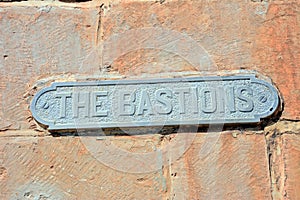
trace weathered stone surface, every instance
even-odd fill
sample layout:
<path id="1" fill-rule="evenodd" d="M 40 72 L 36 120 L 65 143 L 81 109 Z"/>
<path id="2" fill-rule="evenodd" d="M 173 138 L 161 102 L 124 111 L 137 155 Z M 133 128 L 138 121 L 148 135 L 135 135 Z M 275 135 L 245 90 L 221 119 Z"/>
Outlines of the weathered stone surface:
<path id="1" fill-rule="evenodd" d="M 284 121 L 280 121 L 270 126 L 265 128 L 266 138 L 267 138 L 269 159 L 270 171 L 271 178 L 272 196 L 274 200 L 285 199 L 299 199 L 299 182 L 297 179 L 299 176 L 299 142 L 300 122 Z"/>
<path id="2" fill-rule="evenodd" d="M 122 173 L 107 167 L 102 164 L 89 154 L 78 138 L 58 138 L 48 137 L 38 138 L 29 137 L 25 138 L 1 138 L 1 166 L 0 170 L 1 174 L 1 184 L 0 182 L 1 199 L 24 199 L 28 198 L 37 199 L 44 196 L 47 199 L 100 199 L 160 199 L 163 193 L 164 182 L 164 178 L 160 172 L 148 174 L 132 174 Z"/>
<path id="3" fill-rule="evenodd" d="M 220 134 L 212 133 L 212 138 L 205 134 L 197 134 L 193 143 L 184 155 L 179 160 L 173 160 L 176 156 L 176 151 L 170 151 L 168 155 L 171 165 L 166 165 L 156 172 L 134 174 L 123 172 L 107 167 L 92 157 L 78 137 L 36 137 L 0 138 L 1 150 L 1 176 L 1 199 L 12 199 L 29 197 L 34 198 L 41 196 L 58 199 L 104 199 L 222 199 L 270 199 L 269 179 L 265 140 L 263 135 L 259 134 L 247 133 L 233 137 L 232 132 L 224 132 Z M 160 140 L 156 140 L 157 135 L 147 135 L 142 141 L 131 136 L 115 136 L 113 141 L 119 148 L 140 153 L 144 152 L 147 148 L 144 143 L 146 138 L 151 139 L 159 148 L 173 142 L 176 135 Z M 99 145 L 105 145 L 105 140 L 99 140 Z M 113 160 L 116 155 L 110 155 Z"/>
<path id="4" fill-rule="evenodd" d="M 4 6 L 0 7 L 0 53 L 1 57 L 0 62 L 0 130 L 11 129 L 25 129 L 37 127 L 29 121 L 31 121 L 31 114 L 28 108 L 32 96 L 38 87 L 38 84 L 46 84 L 45 82 L 52 82 L 59 79 L 63 80 L 72 79 L 77 76 L 83 76 L 87 73 L 91 74 L 92 71 L 98 71 L 97 66 L 87 65 L 83 66 L 82 64 L 89 53 L 95 47 L 97 35 L 97 28 L 99 21 L 99 8 L 73 8 L 41 5 L 36 7 L 32 6 L 23 7 L 21 6 Z"/>
<path id="5" fill-rule="evenodd" d="M 282 152 L 284 155 L 284 159 L 285 163 L 284 164 L 286 173 L 285 176 L 285 180 L 286 184 L 285 189 L 286 193 L 285 198 L 288 199 L 299 199 L 300 197 L 300 181 L 299 183 L 300 177 L 300 135 L 284 135 L 283 138 L 283 147 Z"/>
<path id="6" fill-rule="evenodd" d="M 300 175 L 300 135 L 291 133 L 289 134 L 285 134 L 280 137 L 277 137 L 271 145 L 271 161 L 272 187 L 272 191 L 273 199 L 299 199 L 300 195 L 300 185 L 299 181 Z"/>
<path id="7" fill-rule="evenodd" d="M 16 3 L 0 3 L 0 18 L 0 56 L 0 92 L 0 130 L 13 129 L 33 129 L 38 127 L 33 123 L 28 107 L 32 95 L 43 86 L 48 85 L 56 79 L 62 81 L 92 78 L 93 79 L 129 77 L 158 76 L 165 77 L 180 76 L 188 74 L 200 75 L 195 72 L 206 72 L 210 69 L 192 66 L 190 60 L 186 60 L 173 52 L 155 49 L 139 49 L 122 54 L 111 63 L 107 63 L 107 69 L 99 69 L 98 53 L 95 49 L 101 44 L 115 34 L 121 33 L 125 31 L 148 27 L 162 28 L 171 30 L 195 41 L 195 45 L 200 45 L 211 58 L 213 62 L 213 71 L 224 70 L 237 70 L 232 73 L 240 72 L 241 69 L 254 70 L 271 78 L 279 89 L 286 105 L 281 118 L 294 119 L 299 119 L 299 105 L 296 101 L 300 98 L 299 69 L 299 14 L 299 3 L 295 1 L 286 2 L 282 1 L 260 2 L 239 0 L 235 2 L 227 1 L 204 1 L 140 2 L 134 1 L 107 3 L 102 7 L 102 18 L 100 18 L 100 2 L 77 4 L 32 2 L 27 6 L 26 2 Z M 198 52 L 188 43 L 179 41 L 176 45 L 183 52 Z M 111 51 L 122 49 L 122 43 L 118 43 Z M 163 36 L 157 38 L 157 40 L 164 40 Z M 170 48 L 171 43 L 166 45 Z M 139 40 L 144 38 L 134 38 Z"/>
<path id="8" fill-rule="evenodd" d="M 219 1 L 130 1 L 99 2 L 98 0 L 81 4 L 54 2 L 40 2 L 0 3 L 0 195 L 0 199 L 34 198 L 75 199 L 272 199 L 299 199 L 299 167 L 299 122 L 294 121 L 300 119 L 300 89 L 299 44 L 300 40 L 299 11 L 299 0 L 276 0 L 268 1 L 253 0 Z M 141 174 L 131 174 L 118 171 L 103 164 L 93 157 L 78 137 L 66 137 L 54 138 L 47 132 L 34 122 L 28 108 L 33 95 L 41 88 L 49 85 L 54 81 L 72 81 L 94 79 L 165 77 L 206 74 L 211 68 L 193 66 L 194 62 L 176 53 L 197 52 L 197 46 L 213 59 L 212 68 L 214 72 L 221 70 L 221 75 L 240 72 L 246 70 L 255 71 L 272 79 L 284 99 L 284 109 L 281 119 L 290 119 L 292 122 L 280 121 L 265 129 L 267 136 L 267 145 L 264 135 L 251 133 L 227 132 L 216 137 L 213 133 L 206 134 L 198 133 L 193 143 L 184 155 L 178 158 L 175 149 L 167 151 L 170 164 L 163 167 L 158 171 Z M 162 28 L 184 34 L 177 43 L 167 43 L 172 37 L 160 35 L 157 40 L 166 45 L 166 49 L 143 48 L 125 52 L 110 63 L 102 63 L 105 67 L 101 68 L 97 47 L 112 36 L 126 31 L 147 27 Z M 118 148 L 137 153 L 152 151 L 172 142 L 176 134 L 165 135 L 149 134 L 136 140 L 135 136 L 111 136 L 111 140 Z M 131 35 L 126 43 L 116 43 L 113 50 L 122 52 L 122 44 L 139 44 L 140 39 Z M 144 40 L 158 35 L 146 34 Z M 189 38 L 195 40 L 194 44 L 190 43 Z M 100 143 L 106 139 L 98 138 Z"/>
<path id="9" fill-rule="evenodd" d="M 171 180 L 173 190 L 170 195 L 176 197 L 175 199 L 271 199 L 267 157 L 266 147 L 266 143 L 263 135 L 258 135 L 247 133 L 239 135 L 235 138 L 229 133 L 224 134 L 212 133 L 213 135 L 209 136 L 204 134 L 196 137 L 192 146 L 181 159 L 175 162 L 171 167 Z"/>
<path id="10" fill-rule="evenodd" d="M 300 97 L 300 89 L 299 46 L 300 37 L 299 14 L 299 1 L 249 1 L 239 0 L 237 1 L 189 1 L 143 2 L 129 2 L 113 4 L 108 8 L 103 10 L 103 40 L 109 39 L 112 35 L 121 33 L 129 30 L 150 27 L 169 29 L 181 33 L 194 39 L 197 44 L 202 46 L 211 57 L 216 66 L 212 71 L 221 70 L 255 70 L 271 78 L 279 89 L 285 102 L 285 107 L 282 118 L 293 119 L 300 119 L 300 106 L 297 102 Z M 207 71 L 207 68 L 195 67 L 174 52 L 167 52 L 155 49 L 143 49 L 130 52 L 115 60 L 110 70 L 116 71 L 127 76 L 146 74 L 167 73 L 175 73 L 202 71 Z M 166 37 L 162 35 L 150 41 L 154 44 Z M 121 41 L 114 46 L 122 47 Z"/>

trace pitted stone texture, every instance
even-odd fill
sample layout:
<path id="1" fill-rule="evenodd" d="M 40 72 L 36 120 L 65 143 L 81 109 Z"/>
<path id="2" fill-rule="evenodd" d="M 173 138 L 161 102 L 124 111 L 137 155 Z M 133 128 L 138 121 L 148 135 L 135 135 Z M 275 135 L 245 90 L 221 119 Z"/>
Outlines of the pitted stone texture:
<path id="1" fill-rule="evenodd" d="M 164 193 L 164 184 L 165 179 L 162 175 L 162 172 L 158 172 L 146 174 L 130 174 L 118 172 L 103 165 L 89 154 L 78 138 L 64 137 L 66 138 L 55 138 L 51 137 L 37 138 L 30 137 L 26 138 L 1 138 L 1 145 L 4 149 L 2 153 L 4 155 L 1 164 L 1 181 L 0 183 L 1 199 L 24 199 L 28 198 L 37 199 L 40 197 L 46 197 L 50 199 L 60 199 L 64 200 L 69 199 L 88 199 L 92 200 L 103 199 L 160 199 Z"/>
<path id="2" fill-rule="evenodd" d="M 272 190 L 273 196 L 275 200 L 280 199 L 300 199 L 300 185 L 299 181 L 300 177 L 300 135 L 296 134 L 289 134 L 285 134 L 280 137 L 276 138 L 273 144 L 271 166 L 272 166 L 271 170 L 272 176 L 272 186 L 273 184 Z"/>
<path id="3" fill-rule="evenodd" d="M 283 142 L 284 146 L 283 146 L 285 165 L 283 165 L 287 168 L 285 169 L 286 173 L 286 188 L 285 188 L 287 195 L 286 194 L 286 199 L 299 199 L 300 197 L 300 181 L 299 183 L 300 177 L 300 135 L 284 135 L 283 138 Z"/>
<path id="4" fill-rule="evenodd" d="M 112 4 L 108 9 L 104 9 L 102 23 L 104 41 L 115 34 L 119 34 L 128 30 L 151 27 L 170 29 L 191 37 L 205 49 L 220 70 L 238 70 L 242 69 L 255 70 L 271 78 L 279 89 L 285 102 L 285 109 L 281 118 L 292 119 L 300 119 L 300 106 L 297 102 L 300 96 L 299 40 L 299 1 L 249 1 L 239 0 L 234 2 L 230 1 L 167 1 L 162 3 L 156 2 L 127 2 Z M 168 52 L 152 49 L 141 49 L 134 52 L 129 52 L 112 63 L 110 70 L 119 72 L 127 76 L 135 75 L 165 73 L 196 71 L 204 71 L 208 69 L 196 68 L 173 52 Z M 115 45 L 122 47 L 121 43 Z"/>
<path id="5" fill-rule="evenodd" d="M 239 0 L 235 2 L 227 1 L 196 1 L 136 2 L 131 1 L 115 3 L 109 6 L 103 6 L 102 19 L 99 18 L 100 6 L 88 8 L 90 4 L 78 4 L 75 9 L 73 4 L 39 4 L 27 7 L 24 3 L 14 7 L 9 4 L 1 3 L 0 27 L 0 56 L 0 130 L 13 129 L 33 129 L 40 128 L 33 122 L 28 108 L 32 95 L 36 93 L 36 88 L 32 86 L 39 80 L 40 87 L 46 86 L 41 79 L 47 79 L 48 83 L 58 79 L 63 81 L 72 80 L 77 80 L 78 75 L 88 77 L 103 78 L 99 71 L 99 61 L 90 56 L 101 42 L 115 34 L 130 30 L 147 27 L 156 27 L 176 31 L 194 39 L 196 43 L 205 49 L 220 70 L 237 70 L 241 69 L 254 70 L 271 78 L 279 89 L 285 103 L 285 107 L 282 118 L 291 119 L 299 119 L 300 106 L 297 101 L 300 97 L 299 40 L 299 1 L 264 1 L 260 2 Z M 196 68 L 181 57 L 170 52 L 151 49 L 142 49 L 124 54 L 114 61 L 112 65 L 108 65 L 106 77 L 112 78 L 116 74 L 120 75 L 141 77 L 145 75 L 154 77 L 173 76 L 175 72 L 183 75 L 191 72 L 208 70 Z M 123 46 L 119 44 L 116 48 Z"/>
<path id="6" fill-rule="evenodd" d="M 7 138 L 0 139 L 2 157 L 1 168 L 1 180 L 0 184 L 2 199 L 15 199 L 19 197 L 44 197 L 60 199 L 102 199 L 270 199 L 270 189 L 265 140 L 263 135 L 247 133 L 233 137 L 231 132 L 224 132 L 220 135 L 215 133 L 197 135 L 192 145 L 182 157 L 177 160 L 172 160 L 175 156 L 175 151 L 168 154 L 170 165 L 166 165 L 156 172 L 150 173 L 131 174 L 117 171 L 104 165 L 93 157 L 89 153 L 82 144 L 78 137 L 65 137 L 55 138 L 51 137 L 35 138 L 31 137 Z M 138 140 L 131 136 L 117 136 L 110 139 L 117 145 L 125 150 L 128 148 L 132 151 L 142 153 L 145 148 L 145 140 Z M 172 142 L 173 138 L 168 136 L 161 141 L 156 139 L 157 135 L 147 135 L 148 139 L 158 144 L 158 148 Z M 118 155 L 111 155 L 111 159 L 115 159 Z M 105 140 L 98 141 L 104 144 Z"/>
<path id="7" fill-rule="evenodd" d="M 87 56 L 96 45 L 96 35 L 99 18 L 99 8 L 68 8 L 45 6 L 28 7 L 8 6 L 0 8 L 0 53 L 1 57 L 0 62 L 0 130 L 11 129 L 34 128 L 30 122 L 31 118 L 31 114 L 28 108 L 32 95 L 37 87 L 32 87 L 41 79 L 60 75 L 71 76 L 82 75 L 99 71 L 96 62 L 94 66 L 91 65 L 81 66 Z"/>
<path id="8" fill-rule="evenodd" d="M 172 172 L 170 173 L 171 177 L 172 189 L 170 196 L 178 197 L 174 199 L 271 199 L 270 186 L 268 171 L 267 150 L 266 143 L 263 135 L 257 135 L 249 133 L 239 134 L 235 139 L 229 132 L 225 134 L 211 133 L 214 136 L 208 136 L 204 134 L 198 134 L 191 147 L 182 158 L 177 161 L 170 167 Z"/>

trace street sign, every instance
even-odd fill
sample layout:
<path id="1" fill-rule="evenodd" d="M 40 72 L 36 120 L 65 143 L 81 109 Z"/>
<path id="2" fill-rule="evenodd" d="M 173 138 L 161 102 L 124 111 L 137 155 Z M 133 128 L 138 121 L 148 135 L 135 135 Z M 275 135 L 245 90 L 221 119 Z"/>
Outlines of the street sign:
<path id="1" fill-rule="evenodd" d="M 273 114 L 279 105 L 279 99 L 277 91 L 274 86 L 267 82 L 256 78 L 254 75 L 240 75 L 240 76 L 175 78 L 171 79 L 131 80 L 98 81 L 90 82 L 55 82 L 50 86 L 39 91 L 34 97 L 31 104 L 30 109 L 36 121 L 47 126 L 49 130 L 82 129 L 93 129 L 113 127 L 132 127 L 145 126 L 215 124 L 255 123 Z"/>

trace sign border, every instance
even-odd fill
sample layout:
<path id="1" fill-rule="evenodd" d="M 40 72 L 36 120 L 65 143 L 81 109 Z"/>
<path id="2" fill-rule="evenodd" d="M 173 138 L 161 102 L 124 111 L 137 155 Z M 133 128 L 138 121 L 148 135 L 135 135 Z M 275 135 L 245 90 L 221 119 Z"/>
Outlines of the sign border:
<path id="1" fill-rule="evenodd" d="M 55 91 L 59 87 L 89 86 L 117 85 L 144 84 L 170 83 L 177 82 L 200 82 L 217 81 L 240 80 L 249 80 L 253 83 L 258 83 L 266 86 L 272 91 L 273 95 L 276 95 L 275 100 L 271 108 L 269 108 L 263 113 L 259 115 L 254 115 L 252 119 L 238 119 L 210 120 L 199 120 L 197 124 L 199 125 L 220 124 L 234 124 L 239 123 L 243 124 L 248 123 L 256 123 L 260 122 L 260 119 L 265 118 L 272 115 L 277 109 L 279 105 L 279 98 L 278 93 L 274 86 L 268 82 L 256 78 L 255 74 L 246 74 L 248 75 L 226 76 L 209 76 L 178 78 L 165 78 L 157 79 L 135 80 L 105 80 L 101 81 L 79 82 L 56 82 L 52 83 L 50 87 L 43 88 L 38 92 L 35 95 L 30 105 L 30 108 L 32 115 L 36 121 L 47 126 L 48 126 L 48 130 L 61 130 L 88 129 L 110 128 L 127 127 L 147 127 L 162 126 L 161 122 L 154 122 L 152 121 L 150 125 L 146 122 L 126 123 L 118 122 L 114 122 L 102 124 L 101 123 L 89 124 L 79 124 L 74 122 L 75 125 L 65 124 L 67 125 L 58 125 L 42 119 L 38 116 L 36 111 L 35 106 L 39 97 L 43 94 L 50 91 Z M 181 121 L 167 121 L 163 124 L 164 126 L 187 125 L 196 125 L 194 120 L 183 120 Z"/>

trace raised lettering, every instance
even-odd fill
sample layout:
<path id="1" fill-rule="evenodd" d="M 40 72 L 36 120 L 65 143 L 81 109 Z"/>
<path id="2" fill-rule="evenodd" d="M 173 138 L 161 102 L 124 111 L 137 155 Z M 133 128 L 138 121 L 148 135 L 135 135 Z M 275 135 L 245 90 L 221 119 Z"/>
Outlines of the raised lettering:
<path id="1" fill-rule="evenodd" d="M 96 92 L 92 92 L 91 95 L 91 113 L 93 117 L 101 117 L 109 115 L 107 110 L 101 110 L 102 107 L 103 109 L 103 101 L 97 100 L 100 98 L 107 97 L 108 93 L 107 91 L 98 91 Z"/>
<path id="2" fill-rule="evenodd" d="M 153 111 L 151 102 L 148 94 L 147 91 L 143 90 L 141 92 L 141 97 L 140 101 L 138 105 L 138 109 L 137 114 L 139 115 L 143 115 L 146 110 L 148 113 L 148 114 L 152 115 L 154 114 Z"/>
<path id="3" fill-rule="evenodd" d="M 226 103 L 227 107 L 231 113 L 232 113 L 236 112 L 235 99 L 234 91 L 234 87 L 229 87 L 227 93 L 227 99 Z"/>
<path id="4" fill-rule="evenodd" d="M 178 88 L 175 90 L 175 94 L 176 92 L 179 96 L 179 110 L 180 114 L 185 114 L 186 110 L 185 101 L 185 95 L 190 93 L 190 89 L 188 88 Z"/>
<path id="5" fill-rule="evenodd" d="M 65 118 L 66 116 L 66 102 L 67 98 L 71 97 L 72 93 L 58 93 L 57 95 L 56 93 L 56 98 L 60 98 L 61 99 L 60 108 L 60 116 L 58 117 L 62 118 Z"/>
<path id="6" fill-rule="evenodd" d="M 132 94 L 130 91 L 120 91 L 119 98 L 119 110 L 120 116 L 130 116 L 134 115 L 135 111 L 135 105 L 133 104 L 135 101 L 136 97 L 135 90 Z"/>
<path id="7" fill-rule="evenodd" d="M 169 114 L 171 113 L 173 108 L 172 104 L 170 100 L 171 97 L 172 99 L 172 92 L 170 90 L 166 89 L 158 89 L 157 91 L 156 89 L 155 95 L 157 102 L 158 102 L 163 105 L 158 106 L 158 105 L 154 108 L 156 108 L 156 112 L 160 114 Z"/>
<path id="8" fill-rule="evenodd" d="M 74 92 L 73 97 L 73 116 L 74 118 L 78 118 L 80 113 L 79 110 L 82 109 L 83 111 L 83 115 L 84 117 L 88 117 L 89 115 L 89 92 Z"/>
<path id="9" fill-rule="evenodd" d="M 244 112 L 251 112 L 253 110 L 254 106 L 253 101 L 249 96 L 253 97 L 253 92 L 251 88 L 244 86 L 243 87 L 239 87 L 237 90 L 237 97 L 243 102 L 239 104 L 238 105 L 239 111 Z"/>
<path id="10" fill-rule="evenodd" d="M 198 112 L 198 108 L 199 110 L 198 105 L 198 88 L 196 87 L 192 87 L 191 90 L 191 94 L 192 94 L 191 98 L 192 102 L 192 109 L 194 114 L 197 114 Z"/>
<path id="11" fill-rule="evenodd" d="M 224 113 L 227 108 L 231 113 L 236 112 L 235 105 L 234 88 L 232 87 L 225 88 L 223 87 L 218 87 L 218 93 L 217 91 L 218 99 L 218 110 L 220 113 Z"/>
<path id="12" fill-rule="evenodd" d="M 201 108 L 204 113 L 211 113 L 215 112 L 217 107 L 216 96 L 216 89 L 214 88 L 208 87 L 210 88 L 203 88 L 200 93 L 201 101 Z"/>
<path id="13" fill-rule="evenodd" d="M 192 77 L 165 79 L 118 80 L 82 82 L 55 82 L 49 87 L 43 88 L 34 96 L 30 105 L 30 110 L 34 118 L 38 123 L 43 124 L 50 130 L 72 130 L 76 129 L 87 130 L 102 128 L 152 126 L 174 126 L 224 124 L 240 124 L 260 122 L 264 118 L 269 117 L 277 112 L 280 101 L 276 88 L 271 84 L 262 80 L 258 79 L 253 75 L 245 75 L 220 77 L 216 76 L 212 77 Z"/>

